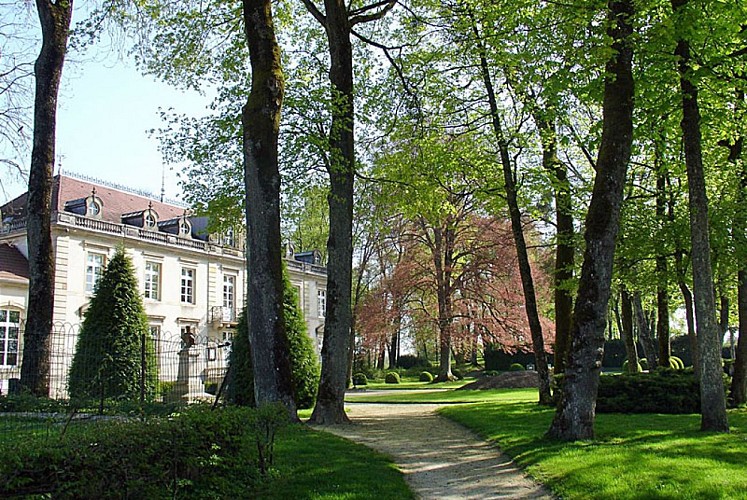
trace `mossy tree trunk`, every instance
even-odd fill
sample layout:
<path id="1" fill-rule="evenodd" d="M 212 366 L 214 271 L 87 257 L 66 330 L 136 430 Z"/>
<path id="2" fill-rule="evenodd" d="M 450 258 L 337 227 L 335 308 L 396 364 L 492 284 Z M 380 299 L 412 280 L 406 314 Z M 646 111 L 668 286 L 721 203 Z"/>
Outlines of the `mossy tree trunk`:
<path id="1" fill-rule="evenodd" d="M 592 197 L 585 224 L 586 247 L 574 310 L 572 332 L 572 345 L 564 375 L 562 392 L 548 436 L 567 441 L 594 438 L 595 407 L 603 354 L 604 337 L 616 238 L 619 226 L 619 217 L 626 171 L 630 156 L 633 136 L 634 81 L 632 71 L 632 18 L 635 11 L 633 0 L 609 0 L 608 5 L 609 26 L 607 32 L 612 42 L 612 55 L 606 66 L 606 74 L 603 107 L 603 128 Z"/>
<path id="2" fill-rule="evenodd" d="M 246 193 L 248 304 L 247 320 L 251 346 L 255 398 L 257 405 L 272 402 L 281 402 L 287 409 L 292 419 L 296 419 L 296 404 L 293 396 L 289 344 L 283 319 L 283 280 L 280 226 L 280 176 L 278 166 L 278 139 L 281 108 L 284 92 L 284 79 L 281 66 L 281 56 L 274 29 L 270 0 L 243 0 L 243 6 L 246 40 L 250 55 L 251 71 L 251 91 L 242 113 L 244 165 Z"/>

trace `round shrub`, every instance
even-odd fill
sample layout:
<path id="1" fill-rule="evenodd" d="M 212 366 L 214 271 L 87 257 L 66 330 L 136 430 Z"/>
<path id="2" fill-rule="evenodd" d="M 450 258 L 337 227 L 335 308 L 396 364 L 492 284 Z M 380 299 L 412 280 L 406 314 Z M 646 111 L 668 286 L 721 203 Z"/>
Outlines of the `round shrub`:
<path id="1" fill-rule="evenodd" d="M 509 368 L 509 371 L 523 371 L 526 369 L 525 368 L 522 364 L 518 363 L 512 363 Z"/>
<path id="2" fill-rule="evenodd" d="M 626 359 L 623 363 L 622 365 L 622 369 L 623 373 L 639 373 L 643 371 L 643 369 L 640 362 L 638 363 L 637 364 L 635 372 L 632 371 L 629 367 L 629 360 Z"/>
<path id="3" fill-rule="evenodd" d="M 455 368 L 453 369 L 452 370 L 452 375 L 457 378 L 456 379 L 460 380 L 464 378 L 464 376 L 460 369 Z"/>
<path id="4" fill-rule="evenodd" d="M 422 371 L 419 376 L 419 380 L 422 382 L 429 382 L 429 383 L 433 381 L 433 376 L 430 372 L 426 371 Z"/>
<path id="5" fill-rule="evenodd" d="M 641 358 L 639 361 L 640 364 L 642 368 L 642 370 L 649 370 L 649 366 L 648 362 L 646 358 Z"/>
<path id="6" fill-rule="evenodd" d="M 676 356 L 670 356 L 669 361 L 670 368 L 680 370 L 684 369 L 684 364 L 682 360 L 678 357 Z"/>
<path id="7" fill-rule="evenodd" d="M 499 372 L 494 370 L 488 370 L 483 372 L 483 376 L 489 377 L 493 377 L 499 375 Z"/>
<path id="8" fill-rule="evenodd" d="M 394 372 L 388 372 L 385 377 L 385 383 L 388 384 L 399 384 L 400 382 L 400 377 L 398 373 Z"/>
<path id="9" fill-rule="evenodd" d="M 361 373 L 360 372 L 355 374 L 352 376 L 353 385 L 358 386 L 364 386 L 368 384 L 368 379 L 366 375 L 367 374 Z"/>

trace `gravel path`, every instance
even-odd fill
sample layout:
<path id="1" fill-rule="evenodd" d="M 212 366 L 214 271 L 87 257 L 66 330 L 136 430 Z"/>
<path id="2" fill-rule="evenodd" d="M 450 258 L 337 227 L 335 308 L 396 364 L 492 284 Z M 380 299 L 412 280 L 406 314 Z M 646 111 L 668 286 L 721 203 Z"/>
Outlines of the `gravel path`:
<path id="1" fill-rule="evenodd" d="M 406 480 L 418 498 L 426 500 L 489 499 L 524 499 L 553 498 L 549 492 L 526 476 L 509 458 L 465 428 L 434 413 L 440 405 L 430 404 L 387 404 L 347 403 L 348 414 L 354 424 L 319 427 L 318 428 L 363 444 L 391 457 L 405 475 Z"/>

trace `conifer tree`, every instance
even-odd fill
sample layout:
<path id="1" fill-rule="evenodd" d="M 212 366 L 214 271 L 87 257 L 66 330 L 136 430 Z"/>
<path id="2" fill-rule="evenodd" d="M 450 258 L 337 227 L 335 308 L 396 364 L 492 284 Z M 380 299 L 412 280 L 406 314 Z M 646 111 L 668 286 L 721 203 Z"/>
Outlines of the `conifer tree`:
<path id="1" fill-rule="evenodd" d="M 81 329 L 69 375 L 69 393 L 72 398 L 88 399 L 99 398 L 102 403 L 105 398 L 136 399 L 143 392 L 146 397 L 153 395 L 157 379 L 157 368 L 152 341 L 149 337 L 147 320 L 131 260 L 126 256 L 123 248 L 118 248 L 103 274 L 95 290 Z M 143 370 L 143 358 L 145 358 L 145 370 Z M 141 380 L 144 371 L 145 381 Z"/>
<path id="2" fill-rule="evenodd" d="M 315 353 L 313 343 L 307 332 L 305 320 L 299 304 L 299 298 L 295 288 L 290 281 L 284 268 L 283 315 L 289 343 L 293 394 L 298 409 L 313 407 L 320 374 L 319 362 Z M 226 392 L 228 401 L 241 406 L 254 406 L 254 378 L 245 310 L 240 316 L 229 359 L 230 370 Z"/>

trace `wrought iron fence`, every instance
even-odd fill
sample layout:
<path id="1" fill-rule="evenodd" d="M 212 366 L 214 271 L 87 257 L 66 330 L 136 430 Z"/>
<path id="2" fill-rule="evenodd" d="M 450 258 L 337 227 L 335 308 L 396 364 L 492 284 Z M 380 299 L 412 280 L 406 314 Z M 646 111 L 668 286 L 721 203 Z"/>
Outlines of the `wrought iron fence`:
<path id="1" fill-rule="evenodd" d="M 145 405 L 151 407 L 161 405 L 165 407 L 196 402 L 213 402 L 225 377 L 230 349 L 230 340 L 190 336 L 186 338 L 154 328 L 144 335 L 138 335 L 136 341 L 140 351 L 128 361 L 107 355 L 106 345 L 94 345 L 91 349 L 103 355 L 84 358 L 95 364 L 77 372 L 96 380 L 90 380 L 91 386 L 102 388 L 100 392 L 92 391 L 85 397 L 71 393 L 70 374 L 78 346 L 80 325 L 66 323 L 55 325 L 46 342 L 47 348 L 42 347 L 41 363 L 47 365 L 45 381 L 49 399 L 27 398 L 21 393 L 21 374 L 25 345 L 30 340 L 24 333 L 13 347 L 18 352 L 13 365 L 0 365 L 0 395 L 9 397 L 0 399 L 0 433 L 3 433 L 3 422 L 18 425 L 14 420 L 20 414 L 27 416 L 31 413 L 45 418 L 39 421 L 40 426 L 53 415 L 79 415 L 129 413 L 142 410 Z M 107 384 L 108 373 L 118 371 L 130 371 L 136 379 L 130 380 L 126 390 L 116 393 L 117 384 Z"/>

